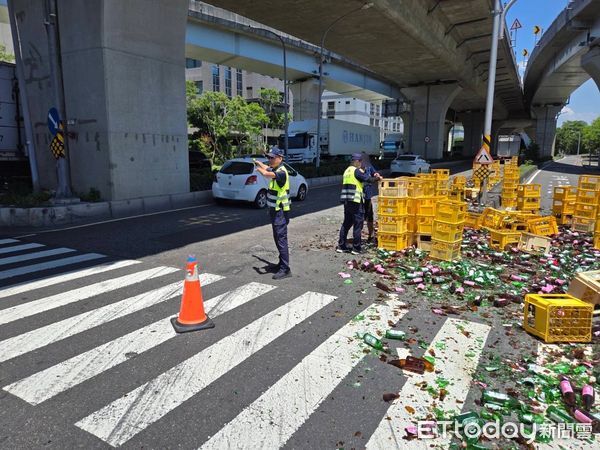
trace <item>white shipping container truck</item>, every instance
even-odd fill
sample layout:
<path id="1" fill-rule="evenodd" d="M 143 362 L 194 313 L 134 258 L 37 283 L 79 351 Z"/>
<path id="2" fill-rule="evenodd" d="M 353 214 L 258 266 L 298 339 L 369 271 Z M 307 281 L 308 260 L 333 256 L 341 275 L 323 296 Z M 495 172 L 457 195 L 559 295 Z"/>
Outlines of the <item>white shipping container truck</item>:
<path id="1" fill-rule="evenodd" d="M 517 135 L 500 135 L 498 138 L 498 143 L 497 150 L 496 154 L 498 159 L 509 159 L 513 156 L 518 156 L 520 148 L 521 142 L 521 137 Z"/>
<path id="2" fill-rule="evenodd" d="M 329 158 L 350 156 L 354 153 L 365 152 L 370 155 L 379 155 L 380 151 L 379 141 L 380 137 L 380 129 L 376 127 L 333 119 L 321 119 L 320 139 L 321 143 L 321 158 L 325 159 Z M 292 162 L 312 163 L 316 158 L 316 143 L 317 121 L 317 120 L 294 121 L 289 124 L 288 131 L 288 156 L 287 161 Z M 279 148 L 284 149 L 284 135 L 280 135 L 278 142 Z"/>

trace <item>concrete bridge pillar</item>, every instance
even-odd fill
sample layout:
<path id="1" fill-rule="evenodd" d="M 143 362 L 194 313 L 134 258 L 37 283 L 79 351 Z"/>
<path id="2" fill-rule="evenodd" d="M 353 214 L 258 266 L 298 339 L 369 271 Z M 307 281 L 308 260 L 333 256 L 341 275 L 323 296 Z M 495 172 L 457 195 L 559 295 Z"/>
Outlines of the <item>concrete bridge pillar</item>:
<path id="1" fill-rule="evenodd" d="M 474 156 L 478 152 L 482 145 L 482 140 L 484 125 L 485 113 L 482 111 L 471 111 L 471 112 L 460 113 L 459 120 L 462 122 L 464 130 L 463 156 Z"/>
<path id="2" fill-rule="evenodd" d="M 539 153 L 540 158 L 546 158 L 554 156 L 554 150 L 556 130 L 557 120 L 557 115 L 561 110 L 563 106 L 554 106 L 550 105 L 548 106 L 532 107 L 532 112 L 536 120 L 536 137 L 535 141 L 540 147 Z"/>
<path id="3" fill-rule="evenodd" d="M 445 119 L 448 108 L 454 99 L 462 89 L 458 84 L 448 84 L 444 85 L 429 85 L 402 89 L 402 93 L 412 101 L 412 122 L 411 151 L 422 156 L 427 159 L 441 159 L 443 155 L 444 144 L 447 140 Z"/>
<path id="4" fill-rule="evenodd" d="M 318 106 L 321 100 L 321 96 L 319 92 L 318 80 L 312 78 L 307 80 L 293 83 L 289 86 L 293 97 L 293 114 L 294 120 L 314 120 L 318 118 L 317 111 Z"/>
<path id="5" fill-rule="evenodd" d="M 57 0 L 57 25 L 59 33 L 57 69 L 63 79 L 65 116 L 63 120 L 67 126 L 72 186 L 75 193 L 87 193 L 91 187 L 99 190 L 103 199 L 114 200 L 147 196 L 189 192 L 189 182 L 185 88 L 185 36 L 188 0 L 155 0 L 149 8 L 145 0 L 94 0 L 83 2 L 76 0 Z M 55 106 L 55 90 L 50 73 L 48 38 L 44 24 L 47 19 L 46 2 L 37 0 L 13 0 L 8 3 L 16 17 L 25 77 L 25 88 L 33 128 L 42 188 L 56 189 L 55 162 L 49 148 L 51 136 L 46 126 L 49 107 Z"/>
<path id="6" fill-rule="evenodd" d="M 600 90 L 600 47 L 592 47 L 589 52 L 582 57 L 581 61 L 583 69 L 593 78 L 599 90 Z"/>

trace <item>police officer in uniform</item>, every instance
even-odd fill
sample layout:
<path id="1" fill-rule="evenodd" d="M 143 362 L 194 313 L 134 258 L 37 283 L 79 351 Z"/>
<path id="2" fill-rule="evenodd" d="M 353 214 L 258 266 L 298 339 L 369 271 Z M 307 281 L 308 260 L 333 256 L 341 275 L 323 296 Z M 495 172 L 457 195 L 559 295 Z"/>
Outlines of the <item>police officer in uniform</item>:
<path id="1" fill-rule="evenodd" d="M 342 184 L 341 201 L 344 205 L 344 220 L 340 231 L 338 245 L 336 249 L 337 253 L 346 253 L 350 252 L 355 255 L 361 253 L 361 233 L 364 222 L 364 192 L 363 183 L 377 180 L 377 177 L 369 177 L 362 168 L 362 155 L 359 153 L 352 154 L 351 165 L 344 171 Z M 352 249 L 347 247 L 347 236 L 351 226 L 353 229 L 353 244 Z"/>
<path id="2" fill-rule="evenodd" d="M 272 278 L 277 280 L 292 276 L 289 264 L 289 255 L 287 233 L 287 226 L 289 222 L 289 214 L 291 202 L 289 195 L 289 187 L 290 185 L 288 172 L 283 164 L 283 151 L 275 147 L 267 154 L 268 162 L 268 166 L 259 161 L 255 161 L 259 173 L 270 180 L 268 189 L 267 202 L 272 225 L 274 241 L 279 252 L 279 264 L 276 272 Z"/>

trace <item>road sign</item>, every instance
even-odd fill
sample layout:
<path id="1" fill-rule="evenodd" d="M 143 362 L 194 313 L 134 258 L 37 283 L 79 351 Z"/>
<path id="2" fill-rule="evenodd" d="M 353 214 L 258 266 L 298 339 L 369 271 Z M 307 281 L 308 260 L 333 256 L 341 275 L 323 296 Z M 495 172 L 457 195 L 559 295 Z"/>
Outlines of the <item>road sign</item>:
<path id="1" fill-rule="evenodd" d="M 425 143 L 429 143 L 430 141 L 430 137 L 428 136 L 427 135 L 424 139 Z"/>
<path id="2" fill-rule="evenodd" d="M 541 31 L 541 27 L 536 25 L 536 27 L 535 25 L 533 29 L 534 31 L 534 35 L 536 35 L 540 33 Z"/>
<path id="3" fill-rule="evenodd" d="M 478 168 L 473 172 L 473 177 L 482 181 L 488 178 L 492 173 L 493 172 L 486 167 L 482 166 Z"/>
<path id="4" fill-rule="evenodd" d="M 490 153 L 485 147 L 482 147 L 477 154 L 474 161 L 476 163 L 485 165 L 494 163 Z"/>
<path id="5" fill-rule="evenodd" d="M 56 135 L 59 129 L 60 119 L 59 114 L 56 108 L 53 107 L 49 109 L 48 114 L 48 127 L 52 135 Z"/>
<path id="6" fill-rule="evenodd" d="M 515 19 L 510 29 L 511 30 L 516 30 L 522 28 L 522 25 L 518 19 Z"/>
<path id="7" fill-rule="evenodd" d="M 522 57 L 527 57 L 528 55 L 529 54 L 527 49 L 523 49 L 522 55 L 524 56 Z"/>

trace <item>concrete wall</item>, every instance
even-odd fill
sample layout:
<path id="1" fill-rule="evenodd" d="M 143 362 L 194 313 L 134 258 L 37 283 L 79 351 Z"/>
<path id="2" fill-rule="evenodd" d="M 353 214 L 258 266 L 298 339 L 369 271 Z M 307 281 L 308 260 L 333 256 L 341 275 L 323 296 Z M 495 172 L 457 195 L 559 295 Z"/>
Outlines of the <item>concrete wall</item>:
<path id="1" fill-rule="evenodd" d="M 189 183 L 187 148 L 187 128 L 184 81 L 184 53 L 187 6 L 187 0 L 153 0 L 150 8 L 146 0 L 90 0 L 83 2 L 76 0 L 57 0 L 66 118 L 76 122 L 69 126 L 69 145 L 73 190 L 81 194 L 92 188 L 98 189 L 104 199 L 114 200 L 155 195 L 189 192 Z M 44 2 L 37 0 L 13 0 L 21 36 L 28 98 L 34 127 L 36 148 L 38 154 L 42 188 L 56 188 L 54 161 L 48 150 L 50 137 L 47 127 L 47 111 L 53 104 L 53 92 L 49 74 Z"/>

